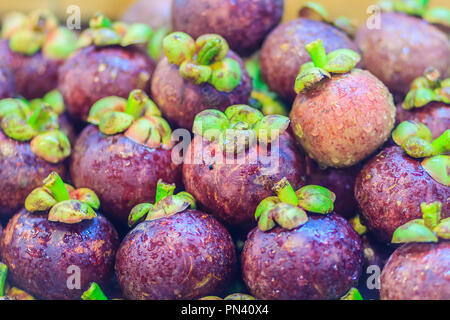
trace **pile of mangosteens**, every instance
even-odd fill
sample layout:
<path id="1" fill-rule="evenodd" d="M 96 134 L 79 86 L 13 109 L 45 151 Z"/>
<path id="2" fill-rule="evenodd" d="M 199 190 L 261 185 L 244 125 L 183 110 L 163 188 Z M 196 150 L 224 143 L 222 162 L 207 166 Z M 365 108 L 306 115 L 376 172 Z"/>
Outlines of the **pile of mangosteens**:
<path id="1" fill-rule="evenodd" d="M 69 30 L 48 10 L 36 10 L 29 13 L 12 12 L 1 17 L 0 64 L 0 300 L 99 300 L 118 299 L 141 300 L 273 300 L 450 299 L 450 177 L 450 66 L 449 9 L 429 7 L 426 0 L 381 1 L 377 13 L 358 29 L 352 19 L 331 16 L 322 5 L 310 2 L 302 6 L 295 20 L 281 21 L 286 5 L 284 0 L 185 0 L 163 1 L 141 0 L 129 9 L 122 21 L 114 21 L 98 12 L 78 31 Z"/>

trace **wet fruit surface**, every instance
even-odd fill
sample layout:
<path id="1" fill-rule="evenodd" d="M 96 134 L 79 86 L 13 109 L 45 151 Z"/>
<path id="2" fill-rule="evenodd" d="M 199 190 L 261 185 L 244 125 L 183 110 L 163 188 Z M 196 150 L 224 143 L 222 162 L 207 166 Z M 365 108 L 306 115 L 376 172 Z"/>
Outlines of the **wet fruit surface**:
<path id="1" fill-rule="evenodd" d="M 307 223 L 300 227 L 291 231 L 277 227 L 269 232 L 264 232 L 255 227 L 249 234 L 242 255 L 243 278 L 252 295 L 260 299 L 337 299 L 346 294 L 351 287 L 355 286 L 361 273 L 363 264 L 363 257 L 360 237 L 343 217 L 333 214 L 325 216 L 310 215 Z"/>
<path id="2" fill-rule="evenodd" d="M 388 300 L 450 300 L 450 278 L 449 274 L 450 258 L 450 242 L 444 241 L 439 243 L 414 243 L 406 244 L 395 251 L 388 261 L 381 275 L 381 287 L 380 291 L 381 299 Z"/>
<path id="3" fill-rule="evenodd" d="M 9 268 L 8 277 L 14 285 L 41 299 L 79 299 L 81 295 L 93 281 L 106 286 L 113 276 L 113 266 L 115 253 L 119 243 L 117 233 L 113 226 L 103 216 L 71 225 L 67 224 L 49 221 L 47 215 L 42 213 L 32 213 L 22 210 L 11 219 L 4 231 L 0 246 L 3 261 Z M 79 272 L 80 289 L 70 289 L 67 284 L 73 282 L 68 278 L 76 272 Z"/>
<path id="4" fill-rule="evenodd" d="M 160 178 L 169 183 L 179 183 L 181 179 L 181 166 L 174 164 L 171 159 L 171 150 L 153 149 L 130 140 L 122 134 L 111 136 L 104 136 L 95 126 L 89 125 L 80 135 L 74 148 L 71 164 L 71 176 L 76 187 L 87 187 L 93 190 L 100 198 L 104 212 L 111 219 L 118 222 L 125 223 L 133 206 L 140 203 L 154 201 L 157 182 Z"/>
<path id="5" fill-rule="evenodd" d="M 407 156 L 400 147 L 394 146 L 387 148 L 366 163 L 357 178 L 355 188 L 355 196 L 359 204 L 365 224 L 376 236 L 381 241 L 390 242 L 394 231 L 400 226 L 411 220 L 422 218 L 422 213 L 420 207 L 421 202 L 431 203 L 437 201 L 442 203 L 441 218 L 449 217 L 449 188 L 435 181 L 421 166 L 420 161 Z"/>
<path id="6" fill-rule="evenodd" d="M 141 89 L 149 92 L 150 81 L 154 68 L 154 63 L 147 55 L 136 48 L 132 47 L 125 48 L 119 47 L 108 47 L 98 48 L 91 46 L 77 51 L 73 56 L 64 63 L 59 72 L 59 88 L 64 97 L 68 112 L 76 119 L 86 120 L 90 109 L 95 102 L 100 99 L 109 96 L 119 96 L 127 99 L 129 94 L 133 89 Z"/>
<path id="7" fill-rule="evenodd" d="M 17 93 L 16 85 L 14 76 L 12 72 L 7 65 L 0 64 L 0 99 L 9 98 L 15 97 Z"/>
<path id="8" fill-rule="evenodd" d="M 292 138 L 286 133 L 280 137 L 279 155 L 272 151 L 267 154 L 268 159 L 263 159 L 266 148 L 257 146 L 255 151 L 246 151 L 245 156 L 241 155 L 241 164 L 235 160 L 228 164 L 225 160 L 212 162 L 208 161 L 213 153 L 222 152 L 217 144 L 212 144 L 200 136 L 196 136 L 191 144 L 188 154 L 194 159 L 192 163 L 185 162 L 183 169 L 183 177 L 186 190 L 194 196 L 204 209 L 225 223 L 241 229 L 248 230 L 256 225 L 254 214 L 259 203 L 268 196 L 274 195 L 272 189 L 273 185 L 285 177 L 289 180 L 294 188 L 301 188 L 305 183 L 305 177 L 304 158 L 298 152 Z M 258 161 L 252 160 L 251 154 L 256 151 L 258 155 Z M 197 144 L 200 149 L 195 149 Z M 270 168 L 275 169 L 270 172 Z"/>
<path id="9" fill-rule="evenodd" d="M 42 181 L 53 171 L 57 172 L 60 176 L 64 177 L 66 173 L 65 163 L 53 164 L 39 158 L 31 151 L 29 143 L 12 140 L 0 131 L 0 217 L 10 217 L 15 213 L 23 206 L 25 199 L 32 190 L 37 187 L 42 185 Z"/>
<path id="10" fill-rule="evenodd" d="M 224 293 L 231 281 L 236 261 L 234 244 L 226 229 L 211 216 L 202 212 L 193 210 L 188 210 L 169 217 L 141 223 L 125 237 L 117 254 L 116 267 L 116 273 L 121 287 L 126 297 L 130 299 L 148 300 L 153 299 L 195 299 L 207 295 Z"/>

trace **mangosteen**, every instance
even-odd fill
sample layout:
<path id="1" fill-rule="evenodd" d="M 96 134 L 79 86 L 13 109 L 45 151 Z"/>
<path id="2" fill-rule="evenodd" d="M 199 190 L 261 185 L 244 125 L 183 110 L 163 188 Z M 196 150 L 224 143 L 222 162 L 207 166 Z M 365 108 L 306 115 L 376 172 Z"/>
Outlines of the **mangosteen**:
<path id="1" fill-rule="evenodd" d="M 85 188 L 77 189 L 65 184 L 57 173 L 53 172 L 44 181 L 43 186 L 33 190 L 25 201 L 25 208 L 12 217 L 4 231 L 0 244 L 0 249 L 3 261 L 8 266 L 11 283 L 42 299 L 78 299 L 93 281 L 105 285 L 112 279 L 113 273 L 114 256 L 119 243 L 117 233 L 112 224 L 104 217 L 96 213 L 100 205 L 98 198 L 93 191 Z"/>
<path id="2" fill-rule="evenodd" d="M 164 39 L 163 46 L 166 57 L 158 63 L 152 81 L 152 96 L 164 115 L 172 125 L 187 129 L 191 129 L 196 114 L 206 109 L 217 109 L 224 111 L 228 106 L 241 103 L 245 104 L 249 101 L 252 89 L 252 81 L 245 69 L 244 63 L 236 54 L 229 50 L 228 44 L 221 36 L 213 34 L 206 34 L 200 37 L 196 41 L 187 34 L 180 32 L 176 32 L 169 35 Z"/>
<path id="3" fill-rule="evenodd" d="M 171 140 L 172 130 L 156 106 L 142 90 L 133 90 L 130 94 L 128 100 L 115 96 L 103 98 L 93 105 L 87 119 L 90 124 L 82 131 L 75 144 L 70 166 L 71 177 L 76 187 L 87 187 L 95 191 L 102 202 L 105 214 L 113 221 L 125 224 L 130 210 L 136 205 L 147 200 L 154 200 L 156 184 L 159 179 L 177 183 L 181 183 L 181 164 L 174 163 L 171 156 L 173 144 Z"/>
<path id="4" fill-rule="evenodd" d="M 221 297 L 215 296 L 208 296 L 200 298 L 199 300 L 256 300 L 256 298 L 250 295 L 241 293 L 235 293 L 231 294 L 222 299 Z"/>
<path id="5" fill-rule="evenodd" d="M 306 48 L 314 61 L 303 65 L 295 83 L 295 90 L 298 94 L 290 113 L 291 125 L 296 138 L 308 155 L 322 166 L 329 166 L 337 168 L 349 167 L 357 164 L 377 150 L 388 139 L 395 122 L 395 107 L 392 96 L 387 88 L 374 76 L 369 72 L 354 68 L 360 60 L 360 55 L 350 49 L 340 49 L 331 52 L 327 55 L 320 39 L 307 45 Z"/>
<path id="6" fill-rule="evenodd" d="M 357 284 L 363 265 L 363 255 L 360 237 L 346 220 L 333 212 L 334 193 L 323 187 L 312 185 L 305 186 L 295 192 L 287 179 L 283 179 L 273 187 L 278 195 L 267 198 L 260 203 L 254 216 L 258 219 L 258 226 L 248 234 L 242 255 L 242 264 L 243 278 L 252 295 L 259 299 L 281 299 L 285 300 L 304 299 L 339 299 Z M 308 216 L 306 211 L 311 212 Z"/>
<path id="7" fill-rule="evenodd" d="M 230 226 L 247 231 L 255 226 L 254 213 L 260 201 L 271 195 L 273 185 L 283 177 L 287 177 L 296 188 L 305 185 L 305 177 L 304 158 L 296 149 L 295 141 L 286 131 L 289 124 L 289 118 L 279 115 L 263 116 L 262 112 L 245 105 L 235 105 L 226 109 L 225 113 L 213 109 L 203 111 L 197 115 L 194 122 L 193 131 L 195 135 L 186 153 L 183 166 L 183 180 L 187 191 L 193 195 L 204 209 L 212 214 L 221 221 Z"/>
<path id="8" fill-rule="evenodd" d="M 32 104 L 22 100 L 9 98 L 0 101 L 0 119 L 1 123 L 0 140 L 0 214 L 1 218 L 8 218 L 22 207 L 26 197 L 33 189 L 39 186 L 45 177 L 54 171 L 63 176 L 67 173 L 64 161 L 70 156 L 71 148 L 69 139 L 60 129 L 58 115 L 50 105 L 42 102 Z"/>
<path id="9" fill-rule="evenodd" d="M 445 132 L 450 126 L 450 78 L 441 81 L 439 71 L 430 67 L 425 71 L 424 75 L 414 80 L 404 102 L 397 106 L 397 121 L 400 122 L 411 120 L 425 124 L 431 130 L 433 138 L 436 138 Z"/>
<path id="10" fill-rule="evenodd" d="M 284 0 L 262 0 L 258 1 L 246 0 L 207 0 L 203 1 L 191 0 L 174 0 L 172 7 L 172 23 L 175 31 L 182 31 L 196 38 L 206 33 L 213 33 L 222 35 L 230 45 L 231 49 L 242 56 L 248 56 L 255 52 L 261 45 L 268 33 L 280 23 L 283 14 L 284 4 Z"/>
<path id="11" fill-rule="evenodd" d="M 129 26 L 120 22 L 113 23 L 103 15 L 99 14 L 90 20 L 90 28 L 84 31 L 80 36 L 78 43 L 79 50 L 74 53 L 61 67 L 59 71 L 59 88 L 67 105 L 68 112 L 74 119 L 86 121 L 89 115 L 89 109 L 96 102 L 102 98 L 115 95 L 121 97 L 126 98 L 133 89 L 140 89 L 149 91 L 151 78 L 155 65 L 153 61 L 141 46 L 147 44 L 152 35 L 152 29 L 147 25 L 137 23 Z"/>
<path id="12" fill-rule="evenodd" d="M 0 99 L 11 98 L 15 97 L 17 94 L 15 79 L 13 74 L 8 66 L 0 64 Z"/>
<path id="13" fill-rule="evenodd" d="M 449 169 L 449 138 L 450 130 L 446 130 L 444 134 L 433 141 L 430 130 L 423 124 L 411 121 L 401 123 L 392 134 L 394 142 L 402 147 L 394 146 L 388 147 L 383 150 L 364 165 L 356 180 L 355 189 L 355 196 L 361 210 L 363 220 L 369 230 L 375 234 L 378 240 L 389 243 L 395 230 L 400 226 L 412 219 L 417 219 L 421 217 L 420 204 L 424 202 L 431 202 L 438 201 L 442 202 L 442 216 L 446 219 L 450 214 L 450 209 L 448 200 L 450 180 L 448 175 Z"/>
<path id="14" fill-rule="evenodd" d="M 393 92 L 405 96 L 414 79 L 422 75 L 425 70 L 430 67 L 436 68 L 444 77 L 448 76 L 450 65 L 450 41 L 446 34 L 422 18 L 426 10 L 427 1 L 392 1 L 391 6 L 387 0 L 388 5 L 384 7 L 382 12 L 376 12 L 376 17 L 364 24 L 357 32 L 355 40 L 363 53 L 363 63 L 367 69 L 376 76 Z"/>
<path id="15" fill-rule="evenodd" d="M 236 256 L 234 244 L 230 235 L 224 227 L 210 215 L 196 209 L 194 198 L 189 193 L 183 192 L 173 195 L 176 186 L 159 181 L 156 190 L 155 204 L 146 203 L 140 204 L 132 210 L 129 219 L 129 225 L 132 226 L 145 218 L 143 222 L 139 223 L 124 239 L 117 253 L 115 269 L 119 283 L 126 298 L 138 300 L 195 299 L 207 295 L 213 295 L 223 293 L 232 280 L 236 262 Z"/>
<path id="16" fill-rule="evenodd" d="M 450 218 L 440 219 L 442 203 L 438 202 L 428 203 L 424 202 L 420 205 L 423 213 L 423 219 L 415 219 L 398 228 L 394 233 L 392 243 L 405 243 L 392 254 L 382 272 L 380 280 L 381 284 L 380 294 L 382 300 L 450 300 L 450 280 L 448 276 L 449 268 L 450 246 Z"/>
<path id="17" fill-rule="evenodd" d="M 147 24 L 151 27 L 156 29 L 163 28 L 171 28 L 171 14 L 172 0 L 140 0 L 133 3 L 125 12 L 122 18 L 125 23 L 131 24 L 136 23 L 143 23 Z"/>
<path id="18" fill-rule="evenodd" d="M 305 49 L 305 45 L 321 38 L 327 51 L 333 51 L 338 49 L 347 48 L 355 51 L 359 51 L 355 43 L 342 31 L 322 19 L 317 20 L 312 18 L 311 15 L 302 14 L 304 18 L 300 18 L 281 24 L 270 33 L 263 44 L 260 54 L 261 73 L 264 81 L 268 84 L 269 88 L 289 103 L 293 102 L 296 96 L 294 89 L 294 84 L 299 71 L 302 65 L 312 60 Z"/>
<path id="19" fill-rule="evenodd" d="M 0 261 L 0 301 L 3 300 L 34 300 L 36 299 L 24 291 L 15 287 L 11 287 L 7 281 L 8 269 L 7 265 L 5 264 Z"/>
<path id="20" fill-rule="evenodd" d="M 27 16 L 18 12 L 14 12 L 6 16 L 3 22 L 2 37 L 5 39 L 0 41 L 0 64 L 9 66 L 15 78 L 18 93 L 28 99 L 40 98 L 46 93 L 57 87 L 58 81 L 58 69 L 66 58 L 75 50 L 76 46 L 77 37 L 72 31 L 65 27 L 59 26 L 59 22 L 55 15 L 46 10 L 37 10 L 32 12 Z"/>
<path id="21" fill-rule="evenodd" d="M 362 167 L 361 165 L 356 165 L 351 167 L 338 169 L 329 167 L 327 168 L 322 168 L 313 160 L 306 156 L 306 180 L 308 184 L 321 185 L 333 191 L 336 195 L 336 201 L 334 207 L 335 212 L 347 218 L 352 218 L 357 212 L 357 203 L 354 194 L 354 187 L 357 176 Z"/>

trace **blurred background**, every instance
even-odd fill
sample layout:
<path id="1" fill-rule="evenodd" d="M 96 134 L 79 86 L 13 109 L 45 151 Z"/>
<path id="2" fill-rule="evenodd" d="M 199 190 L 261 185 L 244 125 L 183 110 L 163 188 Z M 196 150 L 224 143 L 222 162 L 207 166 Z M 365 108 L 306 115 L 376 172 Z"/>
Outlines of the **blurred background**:
<path id="1" fill-rule="evenodd" d="M 0 15 L 12 10 L 17 10 L 26 12 L 38 8 L 48 8 L 57 13 L 61 17 L 65 17 L 68 6 L 73 5 L 78 5 L 81 9 L 81 16 L 83 21 L 87 21 L 91 15 L 100 10 L 112 19 L 120 19 L 130 6 L 139 1 L 133 0 L 0 0 Z M 344 15 L 354 20 L 357 24 L 361 24 L 367 16 L 366 11 L 369 6 L 378 2 L 378 0 L 318 0 L 314 2 L 322 3 L 333 17 Z M 294 19 L 297 15 L 297 12 L 300 6 L 307 1 L 303 0 L 285 0 L 286 7 L 284 20 Z M 448 0 L 430 0 L 431 6 L 441 6 L 448 5 Z M 145 0 L 143 1 L 159 3 L 169 2 L 172 0 Z M 143 11 L 142 7 L 138 7 L 137 11 Z"/>

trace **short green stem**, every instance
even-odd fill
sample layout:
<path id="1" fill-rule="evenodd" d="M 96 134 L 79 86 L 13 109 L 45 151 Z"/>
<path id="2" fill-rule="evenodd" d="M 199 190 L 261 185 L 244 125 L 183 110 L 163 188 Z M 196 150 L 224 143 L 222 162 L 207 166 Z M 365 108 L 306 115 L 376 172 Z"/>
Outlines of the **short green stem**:
<path id="1" fill-rule="evenodd" d="M 90 286 L 88 290 L 85 291 L 82 295 L 82 300 L 108 300 L 108 299 L 101 289 L 97 283 L 93 282 Z"/>
<path id="2" fill-rule="evenodd" d="M 56 172 L 52 172 L 44 181 L 44 187 L 48 188 L 51 192 L 56 201 L 59 202 L 67 200 L 71 200 L 70 199 L 69 193 L 63 181 L 60 177 Z"/>
<path id="3" fill-rule="evenodd" d="M 44 107 L 45 106 L 41 103 L 39 103 L 39 104 L 31 115 L 27 121 L 27 124 L 31 126 L 32 128 L 36 130 L 38 129 L 38 125 L 37 125 L 42 114 Z"/>
<path id="4" fill-rule="evenodd" d="M 320 41 L 320 39 L 306 45 L 306 49 L 310 55 L 315 67 L 322 68 L 327 64 L 328 60 L 326 52 L 321 39 Z"/>
<path id="5" fill-rule="evenodd" d="M 175 184 L 168 184 L 164 182 L 161 180 L 159 180 L 157 184 L 157 187 L 155 200 L 155 204 L 159 202 L 162 199 L 168 196 L 174 195 L 173 194 L 174 192 L 176 187 Z"/>
<path id="6" fill-rule="evenodd" d="M 136 89 L 138 90 L 134 90 L 130 93 L 125 109 L 125 113 L 126 113 L 132 116 L 136 119 L 140 116 L 145 107 L 148 97 L 142 90 Z"/>
<path id="7" fill-rule="evenodd" d="M 273 189 L 277 194 L 279 198 L 282 202 L 296 206 L 300 203 L 297 196 L 294 190 L 288 180 L 284 177 L 284 178 L 274 185 Z"/>
<path id="8" fill-rule="evenodd" d="M 5 287 L 8 270 L 8 268 L 5 264 L 1 263 L 0 264 L 0 297 L 6 296 L 5 295 Z"/>

